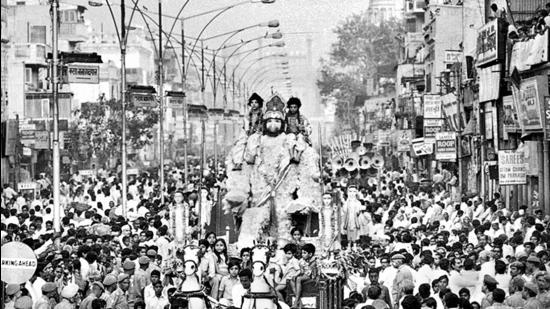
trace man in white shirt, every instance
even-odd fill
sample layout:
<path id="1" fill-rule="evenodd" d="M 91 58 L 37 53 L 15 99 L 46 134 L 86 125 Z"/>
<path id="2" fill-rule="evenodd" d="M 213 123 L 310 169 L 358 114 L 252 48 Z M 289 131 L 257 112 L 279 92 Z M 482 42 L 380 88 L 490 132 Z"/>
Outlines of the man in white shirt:
<path id="1" fill-rule="evenodd" d="M 163 291 L 163 285 L 161 281 L 159 280 L 153 285 L 154 293 L 151 297 L 151 294 L 149 297 L 145 297 L 145 308 L 148 309 L 164 309 L 166 305 L 170 304 L 169 303 L 168 298 Z"/>
<path id="2" fill-rule="evenodd" d="M 232 291 L 233 305 L 238 308 L 244 307 L 243 302 L 245 303 L 249 300 L 245 299 L 243 301 L 243 296 L 247 293 L 250 287 L 252 280 L 252 273 L 250 269 L 244 269 L 239 272 L 239 280 L 240 282 L 233 287 Z"/>

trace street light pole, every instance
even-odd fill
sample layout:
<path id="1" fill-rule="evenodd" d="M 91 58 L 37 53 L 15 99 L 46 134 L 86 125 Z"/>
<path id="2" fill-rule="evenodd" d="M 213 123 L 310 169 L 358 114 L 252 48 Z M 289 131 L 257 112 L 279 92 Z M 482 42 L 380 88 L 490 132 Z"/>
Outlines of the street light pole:
<path id="1" fill-rule="evenodd" d="M 160 139 L 159 137 L 160 159 L 160 183 L 161 205 L 164 205 L 164 141 L 164 94 L 163 85 L 164 81 L 163 62 L 163 51 L 162 28 L 162 0 L 158 0 L 159 31 L 158 43 L 159 45 L 158 52 L 159 62 L 158 66 L 159 96 L 160 105 L 159 120 L 159 131 Z"/>
<path id="2" fill-rule="evenodd" d="M 122 166 L 122 213 L 125 218 L 127 214 L 127 161 L 126 120 L 126 102 L 127 104 L 126 96 L 127 92 L 126 71 L 126 45 L 127 37 L 125 21 L 125 0 L 121 0 L 121 41 L 120 45 L 121 63 L 121 103 L 122 107 L 121 111 L 122 115 L 122 146 L 121 144 L 122 160 L 121 164 Z"/>
<path id="3" fill-rule="evenodd" d="M 60 232 L 60 219 L 61 215 L 60 194 L 60 159 L 59 136 L 59 113 L 58 90 L 58 86 L 59 82 L 58 78 L 58 68 L 59 64 L 58 57 L 58 20 L 59 0 L 52 0 L 51 4 L 52 8 L 52 54 L 53 52 L 52 61 L 52 82 L 53 128 L 53 146 L 52 153 L 53 159 L 53 195 L 54 205 L 53 212 L 54 220 L 53 218 L 54 229 L 56 232 Z"/>
<path id="4" fill-rule="evenodd" d="M 182 92 L 184 93 L 183 104 L 183 119 L 184 143 L 183 147 L 184 155 L 184 182 L 187 187 L 188 181 L 188 142 L 187 137 L 188 139 L 187 132 L 188 110 L 187 101 L 185 95 L 186 72 L 185 69 L 185 46 L 184 25 L 184 21 L 185 20 L 181 19 L 181 28 L 182 50 Z"/>

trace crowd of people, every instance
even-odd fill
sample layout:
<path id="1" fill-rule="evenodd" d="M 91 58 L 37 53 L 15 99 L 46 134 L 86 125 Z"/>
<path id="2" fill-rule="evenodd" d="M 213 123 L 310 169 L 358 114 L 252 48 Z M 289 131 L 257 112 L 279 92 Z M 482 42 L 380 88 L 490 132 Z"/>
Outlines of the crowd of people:
<path id="1" fill-rule="evenodd" d="M 383 309 L 442 309 L 446 308 L 477 309 L 515 308 L 530 309 L 550 308 L 549 218 L 539 209 L 523 206 L 516 210 L 506 209 L 498 192 L 489 201 L 475 196 L 456 203 L 450 196 L 450 189 L 439 181 L 428 187 L 414 187 L 406 179 L 412 178 L 404 171 L 383 172 L 376 182 L 349 182 L 344 186 L 325 186 L 333 208 L 341 210 L 340 241 L 328 247 L 316 243 L 298 227 L 293 228 L 291 241 L 271 244 L 271 258 L 265 275 L 279 301 L 297 308 L 303 306 L 299 298 L 305 290 L 318 288 L 319 280 L 331 280 L 323 274 L 323 263 L 332 259 L 339 265 L 346 296 L 341 303 L 344 308 Z M 75 308 L 94 309 L 124 309 L 128 308 L 163 309 L 171 306 L 186 308 L 186 303 L 177 301 L 184 269 L 173 262 L 178 249 L 173 236 L 170 208 L 178 191 L 191 211 L 189 226 L 193 227 L 191 240 L 200 247 L 199 275 L 206 294 L 213 303 L 225 307 L 240 307 L 253 279 L 251 268 L 251 248 L 230 248 L 227 238 L 202 230 L 207 224 L 204 213 L 218 201 L 217 194 L 223 191 L 223 168 L 218 175 L 189 175 L 194 185 L 183 186 L 181 168 L 168 171 L 168 186 L 164 191 L 165 203 L 161 203 L 159 186 L 154 176 L 143 174 L 129 181 L 126 217 L 121 210 L 121 185 L 115 175 L 102 171 L 91 177 L 75 176 L 62 186 L 63 211 L 60 231 L 55 231 L 49 181 L 42 180 L 40 194 L 24 194 L 5 184 L 2 191 L 1 232 L 2 244 L 14 241 L 22 242 L 34 250 L 39 262 L 33 278 L 23 284 L 4 284 L 4 308 L 29 309 Z"/>

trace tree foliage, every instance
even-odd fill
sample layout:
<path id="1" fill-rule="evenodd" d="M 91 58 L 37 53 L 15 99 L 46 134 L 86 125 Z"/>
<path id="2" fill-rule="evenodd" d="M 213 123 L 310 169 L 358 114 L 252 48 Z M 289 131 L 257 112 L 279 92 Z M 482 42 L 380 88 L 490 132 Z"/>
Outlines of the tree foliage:
<path id="1" fill-rule="evenodd" d="M 397 20 L 391 20 L 376 24 L 369 21 L 366 14 L 362 13 L 350 16 L 337 26 L 334 32 L 337 36 L 337 41 L 332 45 L 328 60 L 323 58 L 320 77 L 317 82 L 321 95 L 326 98 L 331 97 L 337 100 L 335 119 L 341 123 L 352 124 L 352 119 L 347 118 L 349 105 L 352 104 L 355 96 L 365 94 L 365 80 L 369 77 L 375 77 L 377 67 L 379 66 L 397 63 L 399 47 L 396 35 L 403 32 L 401 22 Z"/>
<path id="2" fill-rule="evenodd" d="M 83 103 L 80 110 L 74 111 L 77 117 L 71 128 L 73 143 L 75 143 L 73 149 L 78 150 L 81 160 L 94 156 L 98 158 L 99 162 L 105 163 L 110 157 L 119 157 L 122 143 L 122 106 L 120 100 L 104 100 L 100 98 L 99 102 Z M 126 132 L 127 146 L 132 148 L 138 150 L 151 143 L 153 138 L 153 127 L 159 122 L 159 113 L 158 109 L 126 109 Z"/>

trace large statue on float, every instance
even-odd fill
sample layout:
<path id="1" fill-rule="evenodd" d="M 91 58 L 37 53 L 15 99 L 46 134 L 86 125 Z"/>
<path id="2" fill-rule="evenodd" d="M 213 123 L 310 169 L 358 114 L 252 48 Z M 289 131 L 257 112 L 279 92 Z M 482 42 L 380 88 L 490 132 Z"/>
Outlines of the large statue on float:
<path id="1" fill-rule="evenodd" d="M 267 103 L 263 112 L 261 97 L 254 94 L 249 101 L 251 108 L 249 130 L 234 145 L 227 158 L 228 177 L 226 184 L 228 191 L 224 199 L 224 209 L 233 213 L 240 227 L 238 247 L 252 246 L 254 241 L 260 239 L 273 238 L 278 240 L 279 244 L 283 244 L 290 240 L 291 214 L 299 211 L 304 213 L 313 211 L 318 212 L 321 205 L 322 195 L 320 181 L 319 155 L 309 144 L 308 124 L 303 116 L 299 113 L 300 101 L 295 98 L 291 98 L 288 110 L 285 114 L 285 105 L 279 95 L 275 95 Z"/>

